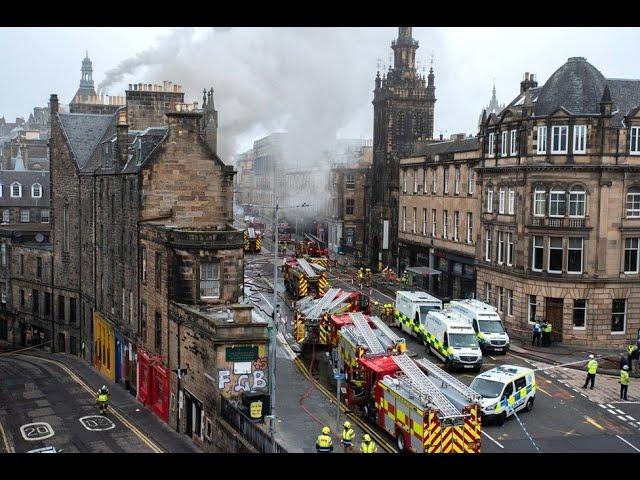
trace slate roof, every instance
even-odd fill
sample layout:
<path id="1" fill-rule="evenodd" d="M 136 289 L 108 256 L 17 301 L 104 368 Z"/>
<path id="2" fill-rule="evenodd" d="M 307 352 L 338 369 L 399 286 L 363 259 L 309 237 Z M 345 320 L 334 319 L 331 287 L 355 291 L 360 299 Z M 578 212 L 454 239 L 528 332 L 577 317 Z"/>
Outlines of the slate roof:
<path id="1" fill-rule="evenodd" d="M 412 156 L 424 156 L 449 153 L 462 152 L 477 150 L 479 146 L 478 140 L 475 136 L 471 138 L 467 138 L 442 142 L 428 143 L 416 142 L 413 147 Z"/>
<path id="2" fill-rule="evenodd" d="M 617 112 L 613 115 L 612 123 L 617 126 L 621 126 L 624 116 L 632 109 L 640 105 L 640 80 L 626 79 L 607 79 L 607 84 L 609 87 L 613 103 L 613 112 Z"/>
<path id="3" fill-rule="evenodd" d="M 0 196 L 0 207 L 26 207 L 30 206 L 46 208 L 50 206 L 50 171 L 26 171 L 0 170 L 0 183 L 2 186 L 2 196 Z M 17 181 L 22 185 L 22 196 L 19 198 L 12 198 L 10 192 L 11 184 Z M 41 198 L 31 198 L 31 188 L 34 183 L 40 183 L 41 189 Z"/>
<path id="4" fill-rule="evenodd" d="M 75 158 L 78 168 L 81 169 L 85 166 L 99 142 L 105 134 L 111 123 L 115 121 L 115 114 L 102 115 L 98 114 L 72 113 L 58 113 L 59 120 Z"/>

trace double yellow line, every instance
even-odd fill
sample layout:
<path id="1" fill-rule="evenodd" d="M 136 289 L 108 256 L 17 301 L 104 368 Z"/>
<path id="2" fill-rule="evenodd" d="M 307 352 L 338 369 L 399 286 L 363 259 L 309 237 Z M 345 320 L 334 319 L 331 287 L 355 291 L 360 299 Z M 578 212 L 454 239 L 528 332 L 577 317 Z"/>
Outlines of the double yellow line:
<path id="1" fill-rule="evenodd" d="M 164 453 L 165 451 L 150 439 L 123 416 L 112 406 L 110 406 L 110 410 L 116 418 L 137 437 L 152 450 L 153 453 Z M 63 370 L 77 383 L 93 397 L 95 393 L 92 388 L 65 365 L 57 361 L 26 354 L 20 354 L 23 356 L 31 358 L 56 365 Z"/>
<path id="2" fill-rule="evenodd" d="M 340 406 L 341 411 L 353 422 L 372 437 L 382 448 L 388 452 L 395 453 L 398 451 L 396 447 L 390 443 L 373 428 L 341 403 Z M 315 387 L 325 396 L 335 403 L 337 403 L 337 398 L 327 389 L 312 377 L 309 371 L 300 359 L 297 357 L 294 362 L 303 375 L 310 381 L 314 383 Z"/>

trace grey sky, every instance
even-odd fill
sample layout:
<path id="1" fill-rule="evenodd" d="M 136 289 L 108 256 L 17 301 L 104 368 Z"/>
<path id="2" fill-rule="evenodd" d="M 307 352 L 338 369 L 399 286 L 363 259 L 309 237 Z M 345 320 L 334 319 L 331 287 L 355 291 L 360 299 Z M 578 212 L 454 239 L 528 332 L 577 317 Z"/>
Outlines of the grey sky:
<path id="1" fill-rule="evenodd" d="M 378 28 L 255 28 L 210 29 L 126 28 L 0 28 L 4 75 L 0 77 L 0 114 L 12 121 L 17 115 L 27 117 L 32 106 L 45 106 L 50 93 L 58 93 L 62 102 L 68 103 L 78 86 L 81 60 L 86 48 L 93 63 L 95 84 L 103 82 L 108 71 L 115 82 L 108 86 L 107 94 L 122 95 L 127 83 L 171 81 L 185 85 L 187 101 L 201 101 L 203 87 L 213 85 L 220 121 L 221 153 L 228 162 L 232 153 L 249 148 L 255 139 L 274 130 L 290 129 L 299 139 L 300 151 L 313 151 L 336 133 L 341 137 L 370 138 L 372 134 L 372 92 L 378 57 L 388 67 L 391 40 L 397 35 L 397 27 Z M 608 78 L 640 78 L 632 53 L 640 38 L 640 28 L 414 28 L 413 35 L 420 43 L 417 59 L 427 68 L 433 51 L 436 89 L 435 134 L 475 133 L 480 110 L 489 100 L 494 76 L 499 100 L 503 103 L 516 96 L 524 71 L 534 72 L 541 84 L 570 56 L 584 56 Z"/>

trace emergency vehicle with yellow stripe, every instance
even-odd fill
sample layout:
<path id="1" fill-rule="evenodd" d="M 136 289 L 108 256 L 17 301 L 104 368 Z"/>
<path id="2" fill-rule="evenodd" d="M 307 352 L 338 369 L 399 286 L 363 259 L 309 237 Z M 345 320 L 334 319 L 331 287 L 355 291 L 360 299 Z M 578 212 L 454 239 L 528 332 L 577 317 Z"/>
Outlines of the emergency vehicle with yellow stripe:
<path id="1" fill-rule="evenodd" d="M 419 291 L 397 291 L 395 303 L 395 325 L 405 332 L 423 341 L 426 347 L 426 343 L 423 333 L 427 314 L 433 310 L 442 310 L 442 301 L 435 297 L 425 292 Z"/>
<path id="2" fill-rule="evenodd" d="M 508 365 L 500 365 L 477 376 L 470 385 L 472 389 L 482 396 L 481 404 L 483 417 L 494 419 L 501 426 L 509 416 L 522 410 L 529 412 L 533 407 L 537 388 L 534 370 L 523 367 Z"/>
<path id="3" fill-rule="evenodd" d="M 393 374 L 386 375 L 375 384 L 373 395 L 375 412 L 374 422 L 395 438 L 398 450 L 419 453 L 480 453 L 481 445 L 481 424 L 480 395 L 426 359 L 414 361 L 405 354 L 386 357 L 396 363 L 397 371 Z"/>
<path id="4" fill-rule="evenodd" d="M 370 313 L 370 298 L 359 291 L 349 291 L 338 288 L 330 288 L 320 299 L 309 295 L 295 303 L 294 310 L 294 336 L 297 343 L 303 348 L 311 345 L 336 347 L 337 343 L 337 332 L 341 326 L 332 321 L 332 315 L 353 312 Z"/>
<path id="5" fill-rule="evenodd" d="M 245 253 L 257 253 L 261 251 L 262 247 L 262 233 L 258 230 L 251 226 L 244 230 L 243 239 L 243 249 Z"/>
<path id="6" fill-rule="evenodd" d="M 453 300 L 448 304 L 448 308 L 460 311 L 467 319 L 474 329 L 480 345 L 483 352 L 488 351 L 499 353 L 506 354 L 509 348 L 510 340 L 499 315 L 496 307 L 476 299 Z"/>
<path id="7" fill-rule="evenodd" d="M 450 369 L 459 368 L 481 370 L 483 357 L 475 332 L 466 319 L 460 312 L 450 309 L 446 309 L 441 311 L 433 310 L 428 313 L 425 324 L 421 325 L 423 337 L 426 343 L 427 351 L 433 354 L 445 362 L 445 368 Z"/>
<path id="8" fill-rule="evenodd" d="M 309 295 L 315 296 L 316 298 L 321 297 L 328 291 L 329 285 L 327 278 L 326 268 L 315 263 L 312 263 L 302 258 L 293 258 L 286 261 L 283 266 L 283 272 L 285 288 L 294 299 L 298 300 Z"/>

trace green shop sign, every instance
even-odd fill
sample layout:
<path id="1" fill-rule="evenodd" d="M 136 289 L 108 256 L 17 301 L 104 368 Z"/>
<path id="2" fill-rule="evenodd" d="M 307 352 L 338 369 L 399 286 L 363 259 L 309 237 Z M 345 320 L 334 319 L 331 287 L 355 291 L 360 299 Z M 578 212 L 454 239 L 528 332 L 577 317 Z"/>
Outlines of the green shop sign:
<path id="1" fill-rule="evenodd" d="M 226 361 L 237 362 L 245 362 L 254 360 L 258 359 L 258 346 L 242 346 L 238 347 L 226 347 Z"/>

